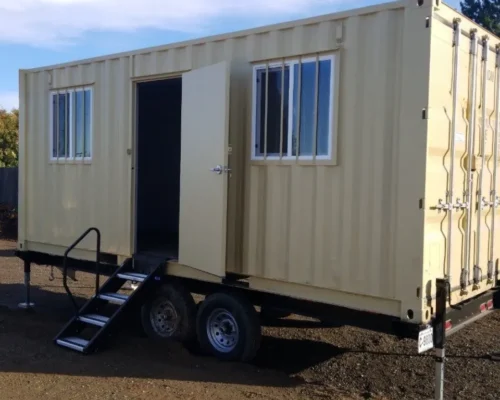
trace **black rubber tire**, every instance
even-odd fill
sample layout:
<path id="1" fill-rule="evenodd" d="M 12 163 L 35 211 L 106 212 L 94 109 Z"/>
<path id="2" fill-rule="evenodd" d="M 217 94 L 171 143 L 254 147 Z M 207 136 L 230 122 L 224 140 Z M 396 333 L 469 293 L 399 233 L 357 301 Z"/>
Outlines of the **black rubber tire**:
<path id="1" fill-rule="evenodd" d="M 255 356 L 260 346 L 261 340 L 261 330 L 259 317 L 255 309 L 246 298 L 238 295 L 223 293 L 216 293 L 207 297 L 199 307 L 197 316 L 196 327 L 199 342 L 201 350 L 205 353 L 209 353 L 221 360 L 226 361 L 238 361 L 247 362 L 252 360 Z M 238 342 L 233 350 L 229 352 L 222 352 L 212 346 L 208 337 L 206 328 L 209 316 L 216 309 L 223 309 L 230 313 L 236 322 L 240 333 Z"/>
<path id="2" fill-rule="evenodd" d="M 192 296 L 183 286 L 177 283 L 168 283 L 162 285 L 155 294 L 142 305 L 141 310 L 141 320 L 144 331 L 149 338 L 156 340 L 172 340 L 182 342 L 188 342 L 193 340 L 196 335 L 196 305 Z M 169 301 L 175 309 L 179 319 L 179 322 L 175 331 L 169 336 L 164 336 L 157 333 L 153 327 L 150 319 L 150 315 L 153 304 L 160 299 L 164 299 Z"/>

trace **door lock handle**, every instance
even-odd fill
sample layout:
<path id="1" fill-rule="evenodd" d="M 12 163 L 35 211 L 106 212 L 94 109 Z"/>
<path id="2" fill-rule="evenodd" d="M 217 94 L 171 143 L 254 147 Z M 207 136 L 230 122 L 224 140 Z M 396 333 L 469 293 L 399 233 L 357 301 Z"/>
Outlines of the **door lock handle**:
<path id="1" fill-rule="evenodd" d="M 223 170 L 223 167 L 221 165 L 217 165 L 216 167 L 209 169 L 213 172 L 219 175 L 222 174 Z"/>
<path id="2" fill-rule="evenodd" d="M 219 175 L 220 175 L 223 173 L 230 173 L 231 171 L 231 169 L 226 166 L 218 165 L 215 167 L 210 169 L 210 171 L 211 171 Z"/>

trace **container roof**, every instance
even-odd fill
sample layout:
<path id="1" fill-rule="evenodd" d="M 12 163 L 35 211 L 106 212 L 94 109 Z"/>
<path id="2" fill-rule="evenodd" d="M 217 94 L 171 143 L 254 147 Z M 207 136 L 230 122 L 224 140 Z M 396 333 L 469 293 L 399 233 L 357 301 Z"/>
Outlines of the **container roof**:
<path id="1" fill-rule="evenodd" d="M 302 25 L 308 25 L 330 20 L 343 19 L 349 17 L 374 13 L 386 10 L 396 9 L 405 7 L 411 0 L 399 0 L 397 1 L 391 1 L 371 6 L 348 10 L 340 12 L 326 14 L 313 17 L 253 28 L 210 36 L 158 46 L 117 53 L 90 58 L 72 61 L 64 63 L 26 69 L 23 71 L 32 72 L 55 69 L 102 61 L 124 57 L 145 54 L 158 51 L 165 51 L 173 48 L 204 44 L 210 42 L 220 41 L 231 38 L 235 38 L 255 34 L 260 34 L 272 31 L 280 30 Z"/>
<path id="2" fill-rule="evenodd" d="M 22 70 L 28 72 L 35 72 L 75 66 L 125 57 L 146 54 L 158 51 L 164 51 L 175 48 L 185 47 L 235 38 L 281 30 L 303 25 L 310 25 L 326 21 L 335 20 L 375 13 L 383 11 L 403 8 L 416 1 L 414 0 L 398 0 L 396 1 L 386 1 L 379 4 L 365 7 L 352 9 L 334 13 L 325 14 L 313 17 L 301 19 L 248 29 L 215 35 L 204 37 L 152 47 L 144 48 L 95 57 L 28 69 Z M 445 6 L 448 10 L 458 14 L 464 19 L 484 30 L 484 28 L 479 27 L 476 23 L 460 13 L 460 11 L 442 1 L 441 4 Z M 491 32 L 491 36 L 495 37 Z"/>

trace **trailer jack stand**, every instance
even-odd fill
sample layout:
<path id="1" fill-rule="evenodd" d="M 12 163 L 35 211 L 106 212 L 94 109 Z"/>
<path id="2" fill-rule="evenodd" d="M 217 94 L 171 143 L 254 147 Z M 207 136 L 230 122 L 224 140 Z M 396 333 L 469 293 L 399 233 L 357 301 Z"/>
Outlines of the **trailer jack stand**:
<path id="1" fill-rule="evenodd" d="M 436 315 L 434 323 L 434 336 L 435 358 L 435 400 L 444 400 L 444 382 L 445 364 L 446 360 L 445 355 L 446 327 L 445 329 L 446 317 L 446 305 L 449 294 L 448 292 L 449 282 L 444 279 L 436 279 Z"/>
<path id="2" fill-rule="evenodd" d="M 28 310 L 32 310 L 35 305 L 35 304 L 30 301 L 30 284 L 31 266 L 31 262 L 25 260 L 24 263 L 24 282 L 26 290 L 26 302 L 22 303 L 21 302 L 18 306 L 19 308 Z"/>

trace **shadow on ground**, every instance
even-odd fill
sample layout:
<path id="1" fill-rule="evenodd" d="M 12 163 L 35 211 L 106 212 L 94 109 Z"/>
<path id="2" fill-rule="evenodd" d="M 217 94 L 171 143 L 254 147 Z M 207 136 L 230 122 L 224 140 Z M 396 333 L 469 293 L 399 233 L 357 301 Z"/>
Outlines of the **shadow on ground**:
<path id="1" fill-rule="evenodd" d="M 53 344 L 53 338 L 74 313 L 66 293 L 60 292 L 59 279 L 45 286 L 32 286 L 30 299 L 37 305 L 32 313 L 16 309 L 16 305 L 24 300 L 25 287 L 20 284 L 0 284 L 0 304 L 10 307 L 0 309 L 0 372 L 39 373 L 85 376 L 124 377 L 230 383 L 287 387 L 299 385 L 302 381 L 292 376 L 340 354 L 344 351 L 330 344 L 318 341 L 289 339 L 264 336 L 259 354 L 253 364 L 225 363 L 187 350 L 175 343 L 155 342 L 146 338 L 142 331 L 137 312 L 129 313 L 126 318 L 126 324 L 112 340 L 110 348 L 96 354 L 84 356 L 68 350 L 60 348 Z M 91 294 L 92 288 L 75 281 L 72 287 L 74 294 L 81 290 Z M 87 298 L 76 295 L 76 301 L 83 306 Z"/>
<path id="2" fill-rule="evenodd" d="M 9 249 L 1 249 L 0 252 L 0 257 L 4 257 L 2 258 L 9 257 L 14 257 L 15 255 L 14 251 Z"/>

